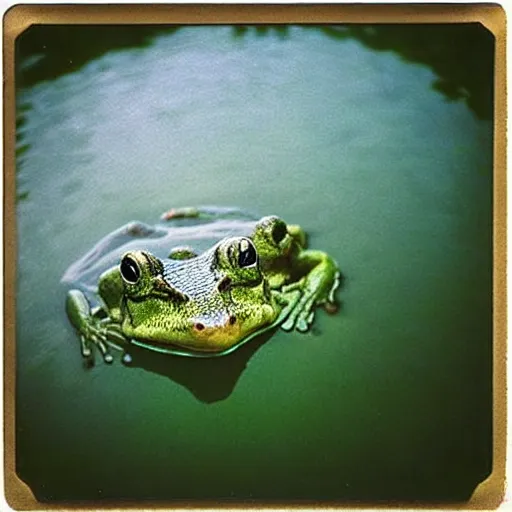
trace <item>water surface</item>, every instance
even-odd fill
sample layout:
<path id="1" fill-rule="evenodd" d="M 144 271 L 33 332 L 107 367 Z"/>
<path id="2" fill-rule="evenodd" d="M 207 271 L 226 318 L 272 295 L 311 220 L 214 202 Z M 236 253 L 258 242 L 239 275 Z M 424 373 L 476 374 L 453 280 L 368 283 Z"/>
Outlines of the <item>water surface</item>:
<path id="1" fill-rule="evenodd" d="M 43 27 L 19 40 L 17 211 L 16 461 L 18 474 L 41 500 L 116 499 L 448 500 L 466 499 L 491 470 L 492 254 L 492 99 L 492 48 L 483 27 L 464 26 L 464 38 L 456 26 L 417 26 L 415 34 L 428 50 L 417 53 L 404 26 L 386 28 L 273 28 L 191 27 L 136 35 L 135 39 L 97 49 L 88 34 L 59 47 L 78 53 L 72 68 L 61 67 L 63 50 L 49 50 L 56 27 Z M 238 205 L 260 214 L 276 214 L 307 229 L 311 246 L 333 254 L 345 276 L 340 313 L 333 317 L 319 311 L 313 331 L 307 334 L 277 332 L 217 364 L 140 356 L 140 364 L 128 369 L 119 363 L 83 369 L 78 341 L 64 314 L 63 272 L 101 237 L 132 219 L 153 223 L 169 207 L 201 204 Z M 109 27 L 113 42 L 120 27 Z M 77 48 L 91 49 L 81 59 Z"/>

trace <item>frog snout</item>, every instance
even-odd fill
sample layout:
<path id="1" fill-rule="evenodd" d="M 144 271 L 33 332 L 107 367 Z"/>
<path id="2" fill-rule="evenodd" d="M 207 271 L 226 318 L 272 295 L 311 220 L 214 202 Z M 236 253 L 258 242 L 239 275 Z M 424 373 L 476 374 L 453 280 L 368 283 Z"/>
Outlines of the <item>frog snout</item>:
<path id="1" fill-rule="evenodd" d="M 228 344 L 240 335 L 241 328 L 240 324 L 235 315 L 226 313 L 219 314 L 208 316 L 199 316 L 191 319 L 193 332 L 196 339 L 205 341 L 208 345 L 211 343 L 218 347 Z"/>
<path id="2" fill-rule="evenodd" d="M 221 328 L 226 328 L 235 325 L 237 321 L 236 316 L 231 314 L 224 313 L 210 316 L 200 316 L 192 319 L 192 325 L 194 330 L 198 332 L 214 330 Z"/>

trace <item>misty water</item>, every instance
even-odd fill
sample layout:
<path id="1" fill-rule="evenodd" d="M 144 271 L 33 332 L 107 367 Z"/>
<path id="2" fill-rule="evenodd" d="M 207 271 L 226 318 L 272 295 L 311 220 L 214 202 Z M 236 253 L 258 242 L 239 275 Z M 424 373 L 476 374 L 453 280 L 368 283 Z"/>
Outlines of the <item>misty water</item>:
<path id="1" fill-rule="evenodd" d="M 230 27 L 192 27 L 155 33 L 143 44 L 103 50 L 66 73 L 56 70 L 21 84 L 17 90 L 18 128 L 17 187 L 16 450 L 17 472 L 40 500 L 116 499 L 423 500 L 466 499 L 491 470 L 492 272 L 492 120 L 478 104 L 472 81 L 454 85 L 439 72 L 457 65 L 410 58 L 407 50 L 413 43 L 394 27 L 395 45 L 370 27 L 361 36 L 336 28 L 237 29 Z M 311 333 L 277 331 L 220 360 L 204 361 L 141 353 L 132 368 L 98 361 L 92 370 L 83 367 L 77 338 L 64 313 L 65 287 L 60 281 L 66 269 L 102 237 L 132 219 L 151 223 L 172 206 L 207 205 L 240 206 L 260 215 L 276 214 L 308 231 L 310 247 L 326 251 L 337 260 L 346 279 L 338 294 L 342 309 L 334 316 L 319 310 Z M 17 55 L 20 72 L 48 68 L 43 51 Z M 416 32 L 427 49 L 440 41 L 435 27 L 419 26 Z M 477 47 L 464 46 L 471 79 L 471 64 Z M 94 43 L 84 36 L 79 42 L 85 47 Z M 476 40 L 485 29 L 473 27 Z"/>

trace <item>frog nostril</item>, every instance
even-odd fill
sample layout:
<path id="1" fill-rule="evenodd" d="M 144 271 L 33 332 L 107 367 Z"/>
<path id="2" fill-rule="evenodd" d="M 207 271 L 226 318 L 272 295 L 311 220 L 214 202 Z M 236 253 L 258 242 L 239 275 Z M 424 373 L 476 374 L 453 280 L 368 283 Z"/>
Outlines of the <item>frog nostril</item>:
<path id="1" fill-rule="evenodd" d="M 204 324 L 203 324 L 199 322 L 194 324 L 194 328 L 199 331 L 201 331 L 205 328 Z"/>
<path id="2" fill-rule="evenodd" d="M 229 277 L 225 277 L 218 285 L 218 289 L 220 292 L 224 292 L 228 290 L 230 288 L 231 284 L 231 280 Z"/>
<path id="3" fill-rule="evenodd" d="M 229 318 L 229 323 L 230 325 L 234 325 L 236 321 L 236 317 L 233 315 L 232 314 Z"/>

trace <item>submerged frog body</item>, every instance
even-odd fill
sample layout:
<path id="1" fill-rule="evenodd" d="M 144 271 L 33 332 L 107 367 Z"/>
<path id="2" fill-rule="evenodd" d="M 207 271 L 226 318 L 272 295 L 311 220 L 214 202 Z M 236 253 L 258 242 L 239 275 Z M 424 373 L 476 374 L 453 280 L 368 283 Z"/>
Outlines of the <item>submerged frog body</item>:
<path id="1" fill-rule="evenodd" d="M 297 226 L 288 225 L 274 215 L 256 221 L 237 209 L 203 208 L 183 208 L 169 211 L 162 216 L 162 223 L 154 226 L 133 222 L 106 236 L 88 253 L 66 271 L 62 281 L 73 283 L 76 287 L 67 293 L 67 313 L 81 340 L 83 357 L 92 358 L 92 345 L 97 345 L 107 363 L 113 361 L 108 348 L 133 343 L 155 351 L 194 356 L 223 355 L 262 332 L 278 325 L 287 330 L 307 331 L 313 321 L 315 306 L 324 305 L 328 311 L 335 311 L 335 291 L 339 284 L 339 271 L 333 259 L 323 252 L 305 249 L 305 233 Z M 101 303 L 95 304 L 96 282 Z"/>

